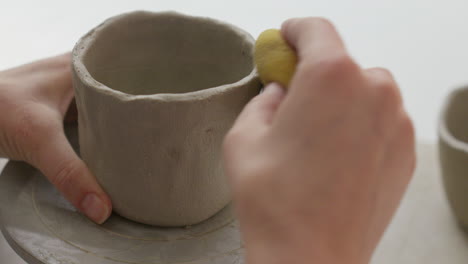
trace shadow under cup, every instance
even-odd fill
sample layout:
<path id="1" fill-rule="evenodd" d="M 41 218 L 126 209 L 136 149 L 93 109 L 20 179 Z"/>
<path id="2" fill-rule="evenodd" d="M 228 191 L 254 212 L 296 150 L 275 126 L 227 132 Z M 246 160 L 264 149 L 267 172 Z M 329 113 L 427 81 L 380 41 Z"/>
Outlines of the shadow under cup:
<path id="1" fill-rule="evenodd" d="M 132 12 L 109 19 L 88 33 L 76 44 L 73 54 L 74 85 L 79 117 L 79 135 L 81 156 L 104 189 L 111 197 L 114 211 L 125 217 L 142 223 L 163 226 L 179 226 L 196 224 L 210 217 L 227 205 L 230 200 L 229 189 L 221 166 L 221 146 L 224 136 L 246 103 L 259 92 L 261 85 L 256 75 L 252 61 L 253 39 L 249 34 L 234 26 L 211 19 L 188 16 L 172 12 L 155 13 L 145 12 Z"/>
<path id="2" fill-rule="evenodd" d="M 448 96 L 445 106 L 442 111 L 439 124 L 439 155 L 444 186 L 449 202 L 460 225 L 466 230 L 468 227 L 468 86 L 457 89 Z"/>

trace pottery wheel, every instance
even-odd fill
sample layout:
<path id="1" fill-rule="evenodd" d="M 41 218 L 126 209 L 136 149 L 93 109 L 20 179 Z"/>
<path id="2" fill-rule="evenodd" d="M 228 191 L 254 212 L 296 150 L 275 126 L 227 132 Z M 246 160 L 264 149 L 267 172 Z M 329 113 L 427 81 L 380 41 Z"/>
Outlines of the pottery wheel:
<path id="1" fill-rule="evenodd" d="M 9 162 L 0 176 L 0 214 L 3 234 L 14 250 L 28 263 L 63 264 L 113 264 L 120 263 L 143 264 L 193 263 L 224 264 L 243 264 L 243 253 L 238 225 L 234 219 L 231 206 L 226 207 L 213 217 L 197 225 L 179 228 L 170 228 L 154 227 L 133 222 L 114 214 L 102 225 L 96 225 L 74 209 L 46 179 L 40 172 L 24 163 L 18 162 Z M 77 138 L 76 127 L 67 127 L 69 141 L 76 146 Z"/>

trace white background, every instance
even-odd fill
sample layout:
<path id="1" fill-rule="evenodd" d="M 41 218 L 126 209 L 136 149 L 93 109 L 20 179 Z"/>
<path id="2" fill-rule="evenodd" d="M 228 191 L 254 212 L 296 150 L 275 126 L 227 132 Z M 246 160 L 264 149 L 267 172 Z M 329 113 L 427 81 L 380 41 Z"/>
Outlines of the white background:
<path id="1" fill-rule="evenodd" d="M 264 29 L 280 26 L 286 18 L 301 16 L 322 16 L 331 19 L 336 25 L 348 46 L 349 51 L 363 67 L 382 66 L 389 68 L 394 74 L 401 87 L 408 110 L 414 120 L 419 140 L 432 141 L 436 139 L 436 128 L 438 113 L 442 102 L 447 93 L 453 88 L 468 82 L 468 2 L 464 0 L 399 0 L 385 1 L 289 0 L 277 1 L 271 0 L 201 1 L 162 1 L 114 0 L 72 1 L 44 0 L 38 1 L 0 0 L 0 70 L 32 60 L 70 50 L 80 36 L 109 16 L 132 10 L 143 9 L 156 11 L 167 10 L 174 10 L 194 15 L 207 16 L 225 20 L 243 28 L 256 37 Z"/>
<path id="2" fill-rule="evenodd" d="M 436 141 L 436 127 L 438 115 L 442 102 L 449 91 L 458 86 L 468 83 L 468 0 L 398 0 L 384 1 L 290 0 L 277 1 L 269 0 L 204 1 L 200 0 L 184 1 L 140 1 L 136 0 L 128 1 L 101 1 L 97 0 L 87 1 L 44 0 L 38 1 L 0 0 L 0 70 L 40 58 L 71 50 L 78 38 L 108 17 L 124 12 L 141 9 L 156 11 L 174 10 L 193 15 L 207 16 L 224 20 L 239 26 L 249 32 L 255 37 L 264 29 L 280 26 L 286 18 L 302 16 L 322 16 L 332 20 L 342 35 L 350 52 L 363 67 L 385 66 L 392 71 L 401 87 L 407 108 L 415 123 L 417 134 L 420 141 L 432 142 Z M 13 255 L 0 239 L 0 259 L 3 264 L 6 256 Z M 5 263 L 23 263 L 14 257 Z"/>

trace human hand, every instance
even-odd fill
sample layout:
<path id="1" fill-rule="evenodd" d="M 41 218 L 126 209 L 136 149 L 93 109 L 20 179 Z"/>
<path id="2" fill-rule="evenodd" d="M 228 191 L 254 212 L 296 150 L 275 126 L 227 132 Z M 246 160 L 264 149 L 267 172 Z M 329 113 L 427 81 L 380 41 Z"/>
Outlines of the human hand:
<path id="1" fill-rule="evenodd" d="M 247 252 L 247 262 L 253 264 L 296 263 L 367 263 L 398 205 L 413 172 L 415 164 L 414 133 L 412 124 L 403 107 L 398 87 L 390 73 L 380 68 L 362 69 L 351 59 L 334 27 L 326 20 L 317 18 L 290 19 L 282 25 L 283 36 L 297 50 L 299 61 L 287 94 L 276 84 L 271 84 L 247 105 L 226 137 L 224 144 L 224 164 L 226 173 L 231 183 L 235 204 Z"/>
<path id="2" fill-rule="evenodd" d="M 58 190 L 79 210 L 96 223 L 102 223 L 108 218 L 111 212 L 111 201 L 99 185 L 84 163 L 76 154 L 67 140 L 63 128 L 63 121 L 74 95 L 71 80 L 71 54 L 61 55 L 0 72 L 0 157 L 7 157 L 13 160 L 18 160 L 27 162 L 39 169 Z M 73 115 L 68 117 L 73 119 Z"/>

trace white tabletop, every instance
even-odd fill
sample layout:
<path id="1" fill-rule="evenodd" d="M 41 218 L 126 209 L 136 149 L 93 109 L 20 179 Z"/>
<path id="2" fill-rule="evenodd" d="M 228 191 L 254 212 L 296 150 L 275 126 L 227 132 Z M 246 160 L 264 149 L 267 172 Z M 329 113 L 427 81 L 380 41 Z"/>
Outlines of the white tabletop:
<path id="1" fill-rule="evenodd" d="M 287 18 L 301 16 L 320 16 L 329 18 L 335 23 L 348 46 L 350 52 L 363 67 L 383 66 L 389 68 L 394 74 L 401 87 L 407 108 L 415 123 L 418 139 L 425 142 L 435 142 L 438 112 L 447 93 L 455 87 L 468 83 L 468 0 L 390 0 L 374 1 L 324 0 L 320 1 L 300 0 L 277 1 L 273 0 L 201 1 L 189 0 L 185 1 L 103 0 L 98 1 L 92 0 L 71 1 L 53 0 L 31 1 L 20 0 L 10 1 L 2 0 L 0 6 L 0 31 L 2 35 L 0 47 L 0 70 L 39 58 L 52 55 L 70 50 L 79 37 L 106 18 L 123 12 L 141 9 L 155 11 L 174 10 L 189 14 L 212 17 L 230 22 L 245 29 L 255 37 L 266 28 L 278 27 Z M 423 221 L 421 226 L 412 224 L 417 230 L 407 230 L 403 225 L 399 232 L 411 232 L 421 237 L 406 238 L 399 246 L 377 254 L 381 256 L 392 253 L 399 254 L 397 261 L 405 259 L 404 263 L 449 263 L 434 257 L 416 256 L 404 250 L 406 244 L 420 242 L 421 253 L 432 255 L 437 253 L 438 238 L 429 235 L 440 220 L 439 211 L 422 211 L 426 210 L 442 210 L 445 216 L 448 209 L 435 208 L 433 204 L 424 203 L 425 196 L 438 196 L 437 204 L 443 203 L 439 182 L 435 178 L 418 186 L 421 191 L 435 191 L 436 194 L 431 193 L 409 196 L 407 204 L 416 204 L 421 203 L 427 206 L 413 211 L 426 214 L 428 218 L 410 221 Z M 0 240 L 0 260 L 6 253 L 4 243 Z M 378 263 L 399 263 L 390 261 L 386 262 L 382 256 Z M 453 251 L 462 249 L 453 246 Z M 440 262 L 430 262 L 436 258 Z M 6 263 L 23 263 L 12 261 Z M 434 249 L 428 251 L 422 248 Z M 462 261 L 453 263 L 467 263 Z"/>

